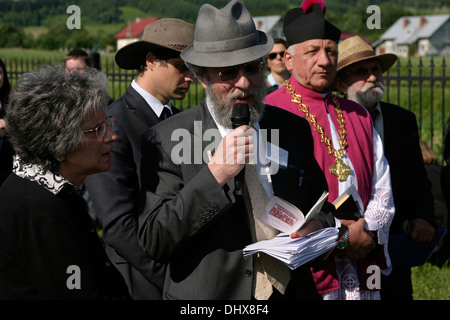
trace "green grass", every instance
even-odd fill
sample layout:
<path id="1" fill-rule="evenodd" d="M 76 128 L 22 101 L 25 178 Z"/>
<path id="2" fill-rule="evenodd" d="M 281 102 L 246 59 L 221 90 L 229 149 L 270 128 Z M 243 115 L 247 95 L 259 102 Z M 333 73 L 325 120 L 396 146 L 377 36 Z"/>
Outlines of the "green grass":
<path id="1" fill-rule="evenodd" d="M 450 300 L 450 269 L 449 262 L 448 260 L 441 266 L 428 262 L 422 266 L 412 268 L 413 296 L 414 300 Z"/>

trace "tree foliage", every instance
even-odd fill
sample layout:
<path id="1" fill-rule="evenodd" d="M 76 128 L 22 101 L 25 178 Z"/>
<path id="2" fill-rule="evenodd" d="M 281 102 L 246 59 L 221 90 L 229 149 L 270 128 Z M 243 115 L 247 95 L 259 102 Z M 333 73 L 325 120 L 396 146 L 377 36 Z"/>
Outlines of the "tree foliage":
<path id="1" fill-rule="evenodd" d="M 154 0 L 83 0 L 68 2 L 64 0 L 0 0 L 0 44 L 4 47 L 20 46 L 47 49 L 71 47 L 72 44 L 81 45 L 103 46 L 114 42 L 113 34 L 89 35 L 86 31 L 80 30 L 68 33 L 65 22 L 68 17 L 67 6 L 73 2 L 80 7 L 82 23 L 87 21 L 91 24 L 104 24 L 129 22 L 123 17 L 120 7 L 136 7 L 148 17 L 170 17 L 182 19 L 195 24 L 200 6 L 207 2 L 219 8 L 224 7 L 230 0 L 172 0 L 168 1 Z M 344 32 L 349 33 L 357 33 L 375 42 L 384 31 L 401 16 L 435 13 L 439 9 L 450 12 L 450 8 L 445 6 L 449 0 L 348 0 L 344 2 L 339 0 L 326 0 L 327 6 L 327 18 Z M 303 0 L 242 0 L 253 16 L 278 15 L 283 16 L 289 9 L 300 5 Z M 381 8 L 381 30 L 369 30 L 365 24 L 369 16 L 366 12 L 367 6 L 375 4 Z M 49 28 L 49 32 L 35 40 L 23 32 L 24 26 L 45 26 Z"/>

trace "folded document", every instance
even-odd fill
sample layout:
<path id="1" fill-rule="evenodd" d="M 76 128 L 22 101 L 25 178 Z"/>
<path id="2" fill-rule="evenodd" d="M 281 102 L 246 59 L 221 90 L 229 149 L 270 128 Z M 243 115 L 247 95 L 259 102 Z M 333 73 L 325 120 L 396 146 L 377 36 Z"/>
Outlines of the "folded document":
<path id="1" fill-rule="evenodd" d="M 289 268 L 293 270 L 306 263 L 333 249 L 337 245 L 338 229 L 329 227 L 319 230 L 301 238 L 292 239 L 288 233 L 281 233 L 274 238 L 270 240 L 259 241 L 244 248 L 244 257 L 260 252 L 265 253 L 285 263 Z"/>

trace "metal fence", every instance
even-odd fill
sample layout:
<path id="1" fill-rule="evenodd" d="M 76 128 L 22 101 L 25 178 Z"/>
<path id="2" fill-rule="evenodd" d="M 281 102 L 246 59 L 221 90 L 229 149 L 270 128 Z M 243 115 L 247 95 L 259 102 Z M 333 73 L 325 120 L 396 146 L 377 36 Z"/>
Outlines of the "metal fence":
<path id="1" fill-rule="evenodd" d="M 442 162 L 442 152 L 443 140 L 447 130 L 447 123 L 450 113 L 450 78 L 446 73 L 446 57 L 428 57 L 426 58 L 416 58 L 400 59 L 384 76 L 386 90 L 385 101 L 400 105 L 416 114 L 421 139 L 429 144 Z M 101 69 L 108 77 L 111 97 L 116 100 L 124 93 L 131 82 L 136 77 L 136 72 L 122 69 L 118 67 L 113 59 L 103 59 Z M 28 70 L 37 68 L 40 64 L 52 64 L 56 62 L 49 59 L 5 59 L 8 75 L 13 87 L 21 75 Z M 196 81 L 183 101 L 174 101 L 174 105 L 184 110 L 197 104 L 204 96 L 204 91 L 201 85 Z"/>

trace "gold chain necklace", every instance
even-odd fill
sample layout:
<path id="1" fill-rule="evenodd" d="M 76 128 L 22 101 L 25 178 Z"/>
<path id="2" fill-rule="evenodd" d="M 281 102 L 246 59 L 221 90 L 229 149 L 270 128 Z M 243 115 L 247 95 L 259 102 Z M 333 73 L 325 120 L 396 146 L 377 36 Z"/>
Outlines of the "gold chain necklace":
<path id="1" fill-rule="evenodd" d="M 340 146 L 339 150 L 334 149 L 331 144 L 331 139 L 325 135 L 323 127 L 317 123 L 316 116 L 309 112 L 309 108 L 306 104 L 302 103 L 302 98 L 300 94 L 296 94 L 294 85 L 289 84 L 289 79 L 285 81 L 286 88 L 286 92 L 292 95 L 291 101 L 299 105 L 299 110 L 305 113 L 306 119 L 314 125 L 314 130 L 321 135 L 321 141 L 328 149 L 328 154 L 335 158 L 336 160 L 334 164 L 330 166 L 329 171 L 338 178 L 339 181 L 346 181 L 348 177 L 352 172 L 351 168 L 342 161 L 342 159 L 346 154 L 345 148 L 348 146 L 346 139 L 347 133 L 345 129 L 345 120 L 342 111 L 338 102 L 333 94 L 331 94 L 336 107 L 335 108 L 338 115 L 337 120 L 340 126 L 338 131 L 340 136 L 339 142 Z"/>

